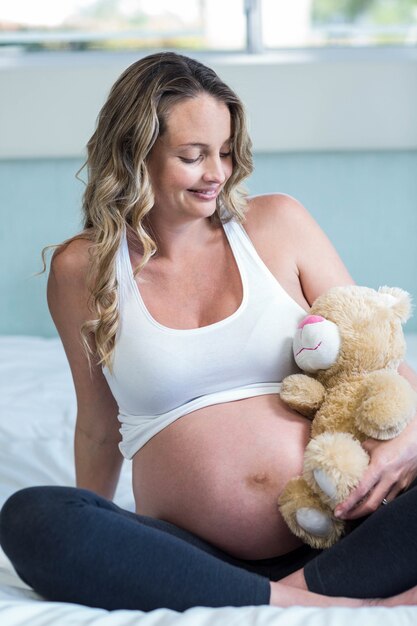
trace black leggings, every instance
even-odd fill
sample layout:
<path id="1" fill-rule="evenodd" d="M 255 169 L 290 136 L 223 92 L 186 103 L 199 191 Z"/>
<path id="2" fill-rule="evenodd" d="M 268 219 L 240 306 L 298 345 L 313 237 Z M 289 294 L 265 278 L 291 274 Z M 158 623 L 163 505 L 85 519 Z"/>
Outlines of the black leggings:
<path id="1" fill-rule="evenodd" d="M 22 579 L 48 600 L 72 602 L 108 609 L 138 609 L 146 611 L 164 607 L 180 611 L 196 606 L 220 607 L 269 604 L 271 580 L 278 580 L 303 566 L 309 590 L 332 596 L 367 597 L 387 597 L 417 584 L 417 488 L 413 487 L 387 506 L 383 506 L 332 548 L 319 552 L 304 546 L 284 556 L 258 561 L 247 561 L 236 559 L 207 543 L 196 536 L 169 523 L 129 512 L 89 491 L 67 487 L 33 487 L 16 492 L 4 505 L 0 519 L 0 543 Z"/>

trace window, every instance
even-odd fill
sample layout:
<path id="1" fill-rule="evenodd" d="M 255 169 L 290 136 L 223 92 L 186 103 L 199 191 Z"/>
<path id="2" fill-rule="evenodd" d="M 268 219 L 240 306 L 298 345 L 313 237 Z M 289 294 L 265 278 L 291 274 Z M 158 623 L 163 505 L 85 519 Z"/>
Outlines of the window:
<path id="1" fill-rule="evenodd" d="M 244 0 L 36 0 L 13 0 L 0 8 L 0 46 L 16 49 L 41 50 L 81 49 L 88 50 L 131 50 L 161 48 L 174 48 L 194 50 L 243 50 L 245 46 L 246 27 Z"/>
<path id="2" fill-rule="evenodd" d="M 287 2 L 279 0 L 262 0 L 262 40 L 265 48 L 277 48 L 346 46 L 404 45 L 417 43 L 417 0 L 292 0 Z"/>
<path id="3" fill-rule="evenodd" d="M 417 44 L 417 0 L 36 0 L 14 0 L 8 3 L 4 2 L 0 12 L 0 49 L 25 50 L 130 50 L 172 48 L 197 51 L 236 51 L 259 52 L 272 49 L 347 46 L 412 45 Z"/>

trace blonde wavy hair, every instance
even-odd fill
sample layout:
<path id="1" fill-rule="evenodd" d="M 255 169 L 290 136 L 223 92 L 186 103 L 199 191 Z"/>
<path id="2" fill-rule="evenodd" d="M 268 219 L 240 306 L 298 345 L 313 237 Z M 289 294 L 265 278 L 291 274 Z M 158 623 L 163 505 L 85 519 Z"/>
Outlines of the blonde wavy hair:
<path id="1" fill-rule="evenodd" d="M 138 237 L 142 250 L 142 262 L 135 272 L 142 269 L 158 249 L 146 219 L 154 204 L 154 197 L 147 167 L 147 158 L 158 137 L 164 134 L 170 109 L 178 102 L 206 93 L 227 105 L 231 114 L 232 130 L 232 173 L 218 197 L 213 221 L 223 222 L 233 218 L 243 222 L 246 203 L 246 191 L 239 185 L 252 171 L 251 141 L 248 135 L 244 109 L 240 99 L 218 76 L 214 71 L 196 60 L 171 52 L 163 52 L 146 56 L 128 67 L 113 86 L 107 100 L 99 114 L 96 129 L 87 145 L 87 159 L 80 171 L 87 167 L 88 178 L 83 199 L 84 231 L 74 238 L 86 238 L 91 241 L 88 285 L 91 296 L 90 307 L 95 318 L 86 322 L 81 329 L 82 340 L 88 355 L 93 353 L 88 338 L 92 334 L 95 340 L 95 349 L 98 362 L 110 369 L 119 319 L 115 259 L 125 226 Z"/>

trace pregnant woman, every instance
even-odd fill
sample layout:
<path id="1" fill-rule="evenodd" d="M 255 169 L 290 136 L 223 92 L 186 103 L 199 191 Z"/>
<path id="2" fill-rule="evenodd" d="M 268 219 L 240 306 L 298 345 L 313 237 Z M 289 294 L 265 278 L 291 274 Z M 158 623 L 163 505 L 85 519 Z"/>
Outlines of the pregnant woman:
<path id="1" fill-rule="evenodd" d="M 334 547 L 322 553 L 301 545 L 288 529 L 278 511 L 277 500 L 287 481 L 301 470 L 303 453 L 309 434 L 309 421 L 284 406 L 279 397 L 280 381 L 296 370 L 291 348 L 297 324 L 315 298 L 330 287 L 353 282 L 337 254 L 316 223 L 296 200 L 281 193 L 247 198 L 240 185 L 253 169 L 242 103 L 209 67 L 173 52 L 147 56 L 130 66 L 113 86 L 88 145 L 88 182 L 84 197 L 84 231 L 58 246 L 52 261 L 48 287 L 48 304 L 71 366 L 78 406 L 75 436 L 76 487 L 34 487 L 17 492 L 6 503 L 1 514 L 1 543 L 21 577 L 46 598 L 109 608 L 143 609 L 257 604 L 343 606 L 411 604 L 417 602 L 417 549 L 414 529 L 417 522 L 417 492 L 411 484 L 417 475 L 417 419 L 394 442 L 365 442 L 372 461 L 360 485 L 337 512 L 346 519 L 358 519 L 354 530 Z M 123 458 L 131 459 L 136 512 L 124 511 L 112 503 Z M 401 371 L 414 385 L 417 377 L 403 364 Z"/>

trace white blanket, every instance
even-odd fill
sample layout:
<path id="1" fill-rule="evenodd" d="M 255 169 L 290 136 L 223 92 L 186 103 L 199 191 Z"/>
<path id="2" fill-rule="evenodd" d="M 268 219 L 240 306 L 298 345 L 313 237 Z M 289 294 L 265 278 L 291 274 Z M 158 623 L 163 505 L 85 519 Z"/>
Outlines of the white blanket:
<path id="1" fill-rule="evenodd" d="M 75 414 L 75 399 L 69 368 L 59 340 L 34 337 L 0 337 L 0 506 L 11 493 L 25 486 L 47 484 L 74 485 L 72 446 Z M 47 602 L 38 596 L 19 579 L 5 555 L 0 550 L 0 626 L 134 626 L 219 626 L 241 624 L 252 626 L 350 626 L 354 622 L 356 626 L 405 626 L 417 624 L 417 608 L 399 607 L 392 609 L 375 608 L 363 609 L 332 608 L 324 609 L 295 607 L 283 609 L 268 606 L 212 609 L 199 607 L 180 613 L 164 609 L 145 613 L 138 611 L 108 611 L 69 604 Z M 130 464 L 125 462 L 115 500 L 122 507 L 134 509 L 130 483 Z M 408 360 L 417 370 L 417 336 L 409 336 L 408 341 L 409 351 Z"/>

